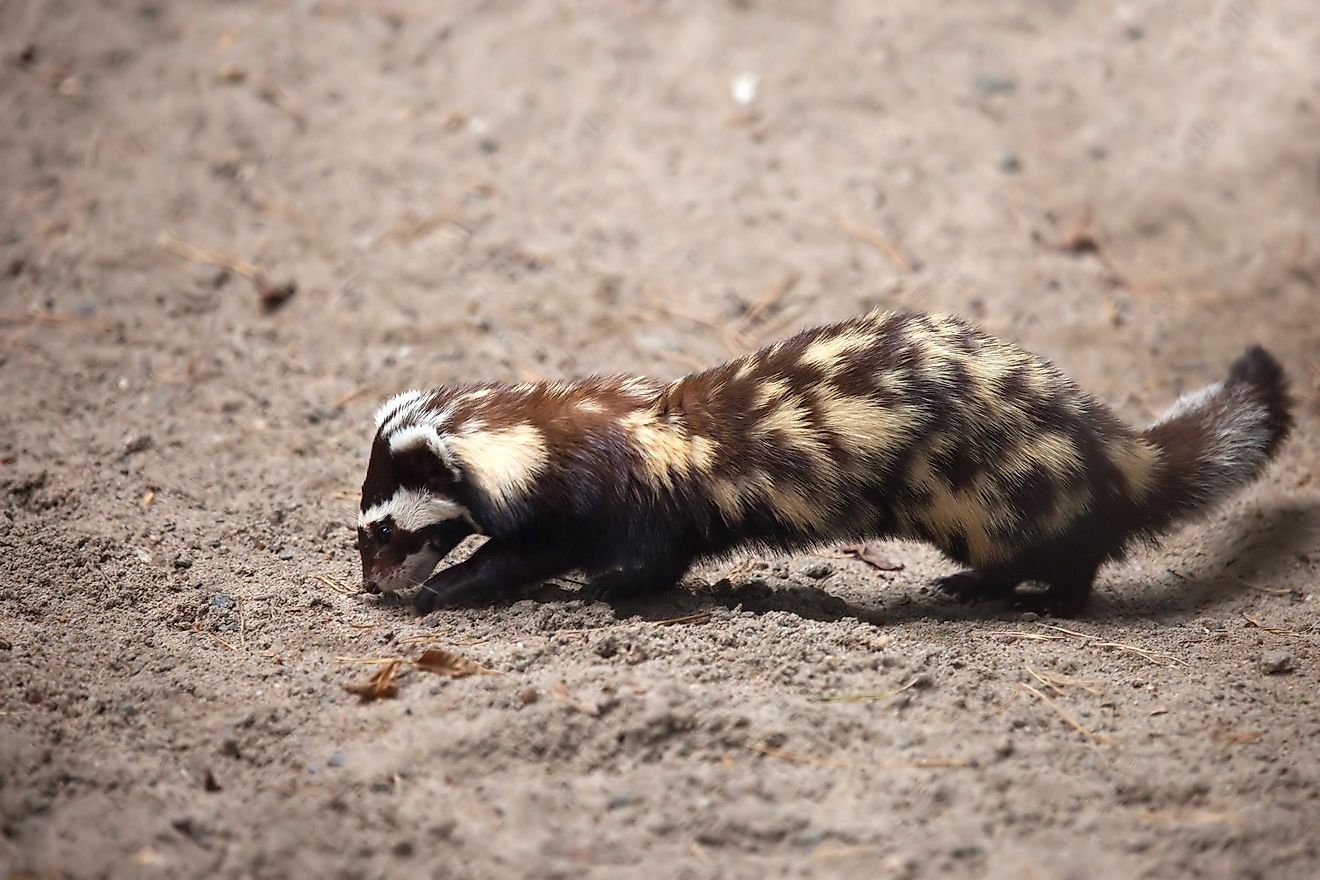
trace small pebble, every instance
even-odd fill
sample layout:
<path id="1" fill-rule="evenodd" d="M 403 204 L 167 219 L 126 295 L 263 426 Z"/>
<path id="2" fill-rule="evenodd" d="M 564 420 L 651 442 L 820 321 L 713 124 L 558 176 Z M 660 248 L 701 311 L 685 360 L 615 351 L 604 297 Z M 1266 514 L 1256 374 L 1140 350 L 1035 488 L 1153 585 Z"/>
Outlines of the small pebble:
<path id="1" fill-rule="evenodd" d="M 523 689 L 518 693 L 517 698 L 518 702 L 522 705 L 528 705 L 537 702 L 539 698 L 539 691 L 533 687 L 528 687 Z"/>
<path id="2" fill-rule="evenodd" d="M 834 572 L 833 566 L 825 562 L 817 562 L 809 565 L 803 569 L 803 575 L 809 578 L 817 580 L 823 579 L 831 576 Z"/>
<path id="3" fill-rule="evenodd" d="M 742 106 L 747 106 L 753 103 L 756 99 L 760 83 L 760 77 L 752 72 L 742 72 L 732 82 L 730 88 L 731 97 L 736 103 Z"/>
<path id="4" fill-rule="evenodd" d="M 1013 93 L 1016 89 L 1016 82 L 1011 78 L 996 74 L 979 74 L 974 81 L 975 88 L 984 95 L 1003 94 Z"/>
<path id="5" fill-rule="evenodd" d="M 994 748 L 994 752 L 997 758 L 1001 759 L 1005 759 L 1009 757 L 1013 754 L 1015 747 L 1012 739 L 1004 738 L 997 742 Z"/>
<path id="6" fill-rule="evenodd" d="M 915 675 L 911 681 L 911 687 L 918 689 L 925 689 L 933 686 L 933 679 L 931 675 L 923 672 Z"/>
<path id="7" fill-rule="evenodd" d="M 153 446 L 153 440 L 151 436 L 147 434 L 139 434 L 126 437 L 124 443 L 124 450 L 126 454 L 133 454 L 145 451 L 149 449 Z"/>
<path id="8" fill-rule="evenodd" d="M 307 422 L 311 425 L 316 425 L 326 422 L 332 421 L 337 418 L 342 414 L 342 409 L 337 407 L 318 407 L 307 412 L 306 417 Z"/>
<path id="9" fill-rule="evenodd" d="M 807 830 L 796 835 L 790 840 L 793 845 L 804 848 L 811 848 L 817 846 L 823 842 L 827 836 L 825 832 L 817 830 Z"/>
<path id="10" fill-rule="evenodd" d="M 180 552 L 173 558 L 173 565 L 176 569 L 183 570 L 190 568 L 193 564 L 193 559 L 187 552 Z"/>
<path id="11" fill-rule="evenodd" d="M 1022 166 L 1019 158 L 1013 153 L 1006 151 L 1002 151 L 997 155 L 995 163 L 997 168 L 1002 172 L 1011 174 L 1019 172 Z"/>
<path id="12" fill-rule="evenodd" d="M 345 764 L 346 756 L 343 752 L 334 752 L 327 760 L 327 765 L 336 768 L 341 767 Z"/>
<path id="13" fill-rule="evenodd" d="M 1267 674 L 1281 674 L 1291 672 L 1294 668 L 1294 657 L 1290 652 L 1281 650 L 1271 650 L 1263 653 L 1260 661 L 1261 669 Z"/>
<path id="14" fill-rule="evenodd" d="M 221 754 L 229 757 L 238 758 L 240 755 L 239 743 L 237 735 L 235 731 L 232 727 L 224 727 L 221 732 L 220 749 Z"/>
<path id="15" fill-rule="evenodd" d="M 235 607 L 236 603 L 232 597 L 224 594 L 215 594 L 210 599 L 209 605 L 212 610 L 227 610 Z"/>
<path id="16" fill-rule="evenodd" d="M 219 783 L 211 769 L 207 768 L 204 772 L 203 777 L 203 787 L 205 791 L 213 793 L 223 790 L 223 786 Z"/>
<path id="17" fill-rule="evenodd" d="M 641 796 L 634 792 L 630 791 L 623 791 L 611 796 L 607 802 L 607 809 L 613 811 L 627 806 L 641 800 Z"/>
<path id="18" fill-rule="evenodd" d="M 612 635 L 607 635 L 598 641 L 594 647 L 594 652 L 600 657 L 608 659 L 618 654 L 620 648 L 617 638 Z"/>
<path id="19" fill-rule="evenodd" d="M 1032 622 L 1040 620 L 1040 614 L 1033 611 L 1025 611 L 1020 616 L 1020 620 L 1027 622 Z"/>

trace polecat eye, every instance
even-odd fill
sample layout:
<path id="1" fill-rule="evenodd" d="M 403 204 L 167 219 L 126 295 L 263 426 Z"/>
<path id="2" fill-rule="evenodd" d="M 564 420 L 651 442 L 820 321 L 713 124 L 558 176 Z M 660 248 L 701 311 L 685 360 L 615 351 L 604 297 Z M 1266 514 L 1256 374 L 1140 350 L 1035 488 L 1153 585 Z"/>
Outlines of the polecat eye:
<path id="1" fill-rule="evenodd" d="M 381 522 L 372 527 L 372 533 L 375 540 L 379 546 L 383 546 L 389 543 L 393 536 L 394 532 L 394 527 L 388 523 Z"/>

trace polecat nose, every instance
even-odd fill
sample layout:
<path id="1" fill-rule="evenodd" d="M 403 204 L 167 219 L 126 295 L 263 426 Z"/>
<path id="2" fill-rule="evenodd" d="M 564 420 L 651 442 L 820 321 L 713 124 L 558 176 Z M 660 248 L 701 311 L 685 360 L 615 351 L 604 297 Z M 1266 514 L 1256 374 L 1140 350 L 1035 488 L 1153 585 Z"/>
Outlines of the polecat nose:
<path id="1" fill-rule="evenodd" d="M 374 582 L 364 579 L 362 587 L 364 591 L 370 594 L 380 594 L 381 590 Z"/>

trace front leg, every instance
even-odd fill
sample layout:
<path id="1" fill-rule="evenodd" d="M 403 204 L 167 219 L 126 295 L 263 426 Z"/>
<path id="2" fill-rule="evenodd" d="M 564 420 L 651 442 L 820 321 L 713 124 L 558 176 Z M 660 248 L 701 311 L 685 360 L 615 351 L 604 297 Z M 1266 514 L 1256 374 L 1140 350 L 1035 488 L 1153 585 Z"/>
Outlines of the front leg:
<path id="1" fill-rule="evenodd" d="M 436 573 L 422 585 L 414 600 L 416 611 L 424 615 L 439 607 L 486 601 L 506 593 L 520 586 L 545 580 L 564 573 L 576 565 L 563 548 L 492 538 L 480 547 L 466 560 Z"/>

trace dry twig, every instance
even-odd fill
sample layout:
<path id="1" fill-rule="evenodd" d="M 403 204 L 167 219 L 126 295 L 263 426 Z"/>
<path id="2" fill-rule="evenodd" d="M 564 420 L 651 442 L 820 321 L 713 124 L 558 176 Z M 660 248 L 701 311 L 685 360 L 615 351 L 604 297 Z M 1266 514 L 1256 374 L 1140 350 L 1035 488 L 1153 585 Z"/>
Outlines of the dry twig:
<path id="1" fill-rule="evenodd" d="M 1014 631 L 986 631 L 984 634 L 988 636 L 999 636 L 1030 640 L 1049 641 L 1066 641 L 1066 636 Z"/>
<path id="2" fill-rule="evenodd" d="M 359 595 L 361 591 L 352 589 L 337 579 L 330 575 L 318 575 L 309 576 L 314 580 L 322 584 L 338 594 L 349 597 Z"/>
<path id="3" fill-rule="evenodd" d="M 875 230 L 859 225 L 841 215 L 836 218 L 836 223 L 839 229 L 860 242 L 870 245 L 878 250 L 888 258 L 904 273 L 912 273 L 912 265 L 905 252 L 896 244 Z"/>
<path id="4" fill-rule="evenodd" d="M 1177 657 L 1161 652 L 1153 651 L 1128 644 L 1102 640 L 1097 637 L 1050 624 L 1041 623 L 1037 625 L 1072 636 L 1096 647 L 1117 649 L 1135 654 L 1156 665 L 1168 665 L 1159 661 L 1168 661 L 1172 664 L 1186 667 L 1190 664 Z"/>
<path id="5" fill-rule="evenodd" d="M 762 743 L 747 743 L 746 747 L 750 750 L 771 757 L 795 763 L 808 764 L 817 764 L 840 767 L 850 766 L 848 762 L 830 758 L 806 755 L 802 755 L 766 745 Z"/>
<path id="6" fill-rule="evenodd" d="M 883 765 L 887 768 L 898 769 L 928 769 L 951 768 L 963 768 L 976 766 L 975 759 L 966 757 L 917 759 L 912 761 Z"/>
<path id="7" fill-rule="evenodd" d="M 1272 626 L 1266 624 L 1244 612 L 1241 615 L 1246 622 L 1253 626 L 1262 630 L 1273 634 L 1284 635 L 1299 637 L 1303 635 L 1300 631 Z"/>
<path id="8" fill-rule="evenodd" d="M 656 353 L 661 359 L 670 361 L 692 371 L 701 371 L 708 367 L 706 363 L 695 357 L 678 351 L 671 351 L 662 349 Z"/>
<path id="9" fill-rule="evenodd" d="M 1288 596 L 1293 592 L 1287 588 L 1277 588 L 1264 586 L 1253 584 L 1243 579 L 1239 578 L 1239 582 L 1249 589 L 1269 595 L 1274 596 Z"/>
<path id="10" fill-rule="evenodd" d="M 277 284 L 269 282 L 259 266 L 232 254 L 186 242 L 167 231 L 158 235 L 158 243 L 169 252 L 189 261 L 215 266 L 245 277 L 254 284 L 260 306 L 267 311 L 272 311 L 282 305 L 296 293 L 297 285 L 292 280 Z"/>
<path id="11" fill-rule="evenodd" d="M 1248 732 L 1223 732 L 1213 736 L 1214 740 L 1223 744 L 1230 745 L 1236 745 L 1247 744 L 1258 741 L 1266 736 L 1266 731 L 1250 731 Z"/>
<path id="12" fill-rule="evenodd" d="M 213 639 L 224 647 L 236 653 L 240 649 L 217 634 L 208 630 L 202 629 L 198 629 L 197 631 L 202 633 Z"/>
<path id="13" fill-rule="evenodd" d="M 242 276 L 255 282 L 265 276 L 256 264 L 229 253 L 206 247 L 192 244 L 184 241 L 167 231 L 158 235 L 158 243 L 169 252 L 189 261 L 218 267 Z"/>
<path id="14" fill-rule="evenodd" d="M 1040 691 L 1030 685 L 1023 683 L 1019 683 L 1019 687 L 1032 694 L 1054 710 L 1065 722 L 1093 744 L 1103 744 L 1107 739 L 1091 732 L 1055 701 Z"/>
<path id="15" fill-rule="evenodd" d="M 743 328 L 750 328 L 763 313 L 777 304 L 794 288 L 800 279 L 800 275 L 795 272 L 789 272 L 760 299 L 750 307 L 742 317 Z"/>
<path id="16" fill-rule="evenodd" d="M 1056 692 L 1061 694 L 1066 687 L 1075 687 L 1097 696 L 1101 695 L 1100 691 L 1093 687 L 1094 683 L 1051 672 L 1039 672 L 1029 667 L 1025 667 L 1027 672 L 1044 686 Z"/>
<path id="17" fill-rule="evenodd" d="M 1147 821 L 1183 824 L 1219 824 L 1231 826 L 1241 825 L 1241 821 L 1235 814 L 1200 810 L 1174 812 L 1170 811 L 1162 811 L 1148 810 L 1139 815 Z"/>
<path id="18" fill-rule="evenodd" d="M 827 695 L 821 698 L 824 702 L 870 702 L 888 699 L 916 686 L 921 679 L 920 677 L 914 677 L 911 681 L 892 691 L 869 693 Z"/>
<path id="19" fill-rule="evenodd" d="M 0 313 L 0 324 L 31 324 L 80 330 L 91 333 L 107 332 L 112 329 L 111 325 L 94 319 L 37 311 L 31 312 L 10 312 Z"/>

